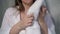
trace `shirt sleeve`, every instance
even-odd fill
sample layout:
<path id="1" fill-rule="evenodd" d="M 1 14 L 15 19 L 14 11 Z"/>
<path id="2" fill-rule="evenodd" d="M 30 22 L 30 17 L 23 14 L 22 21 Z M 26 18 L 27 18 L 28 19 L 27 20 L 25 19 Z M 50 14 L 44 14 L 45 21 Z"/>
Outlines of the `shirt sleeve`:
<path id="1" fill-rule="evenodd" d="M 1 34 L 9 34 L 9 32 L 11 28 L 12 27 L 14 22 L 12 18 L 13 16 L 11 15 L 15 12 L 12 10 L 16 10 L 13 8 L 8 8 L 5 13 L 3 19 L 1 29 Z"/>

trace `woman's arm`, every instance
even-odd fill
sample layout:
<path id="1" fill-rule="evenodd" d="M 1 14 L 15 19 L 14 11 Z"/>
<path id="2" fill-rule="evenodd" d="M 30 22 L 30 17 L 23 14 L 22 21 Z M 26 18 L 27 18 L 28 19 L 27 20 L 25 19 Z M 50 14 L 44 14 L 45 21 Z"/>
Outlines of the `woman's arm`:
<path id="1" fill-rule="evenodd" d="M 42 34 L 48 34 L 48 29 L 46 24 L 44 20 L 44 18 L 40 18 L 39 21 L 40 27 L 41 25 Z"/>
<path id="2" fill-rule="evenodd" d="M 41 27 L 42 33 L 44 34 L 48 34 L 48 28 L 46 23 L 45 22 L 44 17 L 46 13 L 46 8 L 47 7 L 43 6 L 41 7 L 41 11 L 39 15 L 39 23 Z"/>
<path id="3" fill-rule="evenodd" d="M 22 22 L 21 21 L 19 22 L 12 27 L 9 33 L 10 34 L 19 34 L 19 33 L 22 29 L 22 23 L 21 25 Z"/>
<path id="4" fill-rule="evenodd" d="M 10 34 L 19 34 L 20 31 L 25 29 L 27 27 L 32 25 L 33 17 L 33 15 L 30 15 L 28 16 L 24 14 L 24 15 L 21 16 L 21 18 L 20 22 L 19 22 L 12 27 L 10 31 Z"/>

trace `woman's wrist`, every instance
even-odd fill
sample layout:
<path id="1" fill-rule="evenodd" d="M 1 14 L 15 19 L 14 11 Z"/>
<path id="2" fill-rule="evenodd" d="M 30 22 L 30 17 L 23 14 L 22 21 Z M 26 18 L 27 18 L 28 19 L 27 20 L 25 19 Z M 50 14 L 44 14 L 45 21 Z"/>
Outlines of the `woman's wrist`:
<path id="1" fill-rule="evenodd" d="M 21 23 L 19 22 L 13 26 L 10 31 L 10 34 L 14 34 L 19 33 L 22 29 Z"/>
<path id="2" fill-rule="evenodd" d="M 22 25 L 23 21 L 20 21 L 18 27 L 21 31 L 22 30 L 25 29 L 23 27 L 23 23 Z"/>
<path id="3" fill-rule="evenodd" d="M 19 27 L 22 29 L 20 30 L 25 30 L 26 27 L 24 25 L 24 21 L 21 20 L 19 24 Z"/>

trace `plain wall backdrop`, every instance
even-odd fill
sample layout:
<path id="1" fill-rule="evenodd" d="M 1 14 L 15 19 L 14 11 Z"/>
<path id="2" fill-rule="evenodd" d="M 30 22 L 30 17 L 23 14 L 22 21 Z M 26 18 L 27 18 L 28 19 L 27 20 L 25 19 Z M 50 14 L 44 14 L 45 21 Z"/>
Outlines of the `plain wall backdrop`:
<path id="1" fill-rule="evenodd" d="M 47 0 L 47 3 L 48 5 L 53 18 L 54 18 L 55 22 L 56 32 L 58 34 L 60 34 L 60 0 Z M 16 0 L 0 0 L 0 26 L 2 24 L 2 20 L 5 12 L 7 8 L 14 5 L 14 1 Z"/>

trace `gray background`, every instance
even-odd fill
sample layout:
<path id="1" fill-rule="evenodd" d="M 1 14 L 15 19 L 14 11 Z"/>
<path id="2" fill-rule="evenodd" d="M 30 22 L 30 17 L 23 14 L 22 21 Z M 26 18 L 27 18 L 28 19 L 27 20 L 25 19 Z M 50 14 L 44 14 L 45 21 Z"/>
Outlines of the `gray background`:
<path id="1" fill-rule="evenodd" d="M 48 5 L 53 18 L 54 18 L 55 21 L 56 31 L 57 34 L 60 34 L 60 0 L 47 0 L 47 3 Z M 1 26 L 3 15 L 4 17 L 4 13 L 7 8 L 14 5 L 14 1 L 16 0 L 0 0 L 0 24 Z"/>

